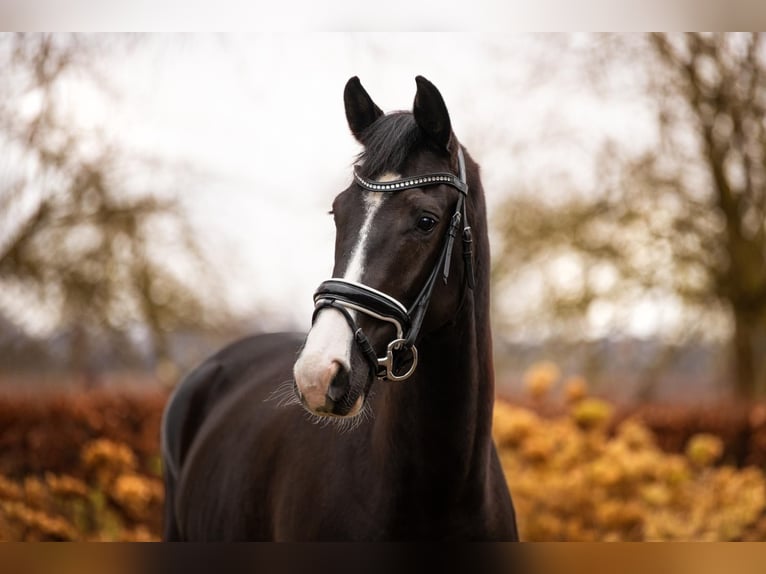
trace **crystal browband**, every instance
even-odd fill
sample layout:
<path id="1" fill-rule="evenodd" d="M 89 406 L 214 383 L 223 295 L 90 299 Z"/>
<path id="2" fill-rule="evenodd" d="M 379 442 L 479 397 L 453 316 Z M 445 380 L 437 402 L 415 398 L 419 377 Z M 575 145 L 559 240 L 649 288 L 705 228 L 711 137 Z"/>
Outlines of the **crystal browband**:
<path id="1" fill-rule="evenodd" d="M 355 170 L 354 177 L 357 183 L 362 187 L 370 191 L 400 191 L 426 185 L 432 185 L 441 183 L 452 186 L 465 195 L 467 192 L 467 185 L 453 174 L 447 173 L 437 173 L 424 176 L 417 176 L 405 178 L 384 182 L 379 182 L 366 179 Z"/>

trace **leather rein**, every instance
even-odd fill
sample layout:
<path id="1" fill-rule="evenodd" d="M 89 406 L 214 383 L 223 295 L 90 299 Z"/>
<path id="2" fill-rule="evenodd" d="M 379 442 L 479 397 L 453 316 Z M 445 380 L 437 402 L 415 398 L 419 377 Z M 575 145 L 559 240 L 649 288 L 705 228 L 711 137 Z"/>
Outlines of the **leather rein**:
<path id="1" fill-rule="evenodd" d="M 468 286 L 473 289 L 475 281 L 472 260 L 472 233 L 467 221 L 465 203 L 468 191 L 464 158 L 462 148 L 458 145 L 459 176 L 443 172 L 410 177 L 384 182 L 378 182 L 366 179 L 355 170 L 354 175 L 355 181 L 361 188 L 371 192 L 398 192 L 408 189 L 439 185 L 447 185 L 459 190 L 458 200 L 447 231 L 441 252 L 435 266 L 412 305 L 408 308 L 392 296 L 363 284 L 339 278 L 327 280 L 320 284 L 314 295 L 315 308 L 312 319 L 312 325 L 320 310 L 330 307 L 341 312 L 354 334 L 354 339 L 376 378 L 397 381 L 408 379 L 415 371 L 418 361 L 418 353 L 415 347 L 437 278 L 441 275 L 446 285 L 449 276 L 452 251 L 455 238 L 462 225 L 463 256 Z M 356 311 L 392 325 L 396 330 L 396 338 L 388 343 L 385 357 L 379 358 L 361 328 L 356 323 L 350 311 Z M 394 370 L 394 353 L 399 351 L 410 352 L 412 360 L 409 369 L 398 375 Z"/>

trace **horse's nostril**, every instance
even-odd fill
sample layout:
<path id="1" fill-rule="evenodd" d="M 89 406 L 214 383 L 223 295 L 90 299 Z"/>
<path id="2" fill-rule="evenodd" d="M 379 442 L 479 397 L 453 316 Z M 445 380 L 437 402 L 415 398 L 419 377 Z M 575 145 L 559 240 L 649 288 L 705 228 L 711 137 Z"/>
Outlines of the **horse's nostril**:
<path id="1" fill-rule="evenodd" d="M 330 384 L 327 391 L 327 395 L 332 401 L 337 402 L 341 400 L 348 392 L 350 388 L 349 374 L 347 370 L 344 366 L 339 364 L 337 372 Z"/>

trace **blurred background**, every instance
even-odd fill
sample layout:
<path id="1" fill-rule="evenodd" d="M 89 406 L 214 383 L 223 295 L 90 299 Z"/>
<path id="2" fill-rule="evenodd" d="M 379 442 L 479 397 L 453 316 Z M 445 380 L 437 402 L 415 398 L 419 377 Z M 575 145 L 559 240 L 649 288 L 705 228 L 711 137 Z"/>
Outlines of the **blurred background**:
<path id="1" fill-rule="evenodd" d="M 357 74 L 382 110 L 410 109 L 418 73 L 436 83 L 446 100 L 456 134 L 482 167 L 493 251 L 493 322 L 498 401 L 496 435 L 527 539 L 763 539 L 766 535 L 764 470 L 766 449 L 766 37 L 759 34 L 620 35 L 362 34 L 305 33 L 241 35 L 132 35 L 0 34 L 0 539 L 154 539 L 158 535 L 162 494 L 157 441 L 159 418 L 169 390 L 198 362 L 238 335 L 275 330 L 308 330 L 314 289 L 332 270 L 334 226 L 327 212 L 334 196 L 348 185 L 358 145 L 347 129 L 341 93 L 347 78 Z"/>

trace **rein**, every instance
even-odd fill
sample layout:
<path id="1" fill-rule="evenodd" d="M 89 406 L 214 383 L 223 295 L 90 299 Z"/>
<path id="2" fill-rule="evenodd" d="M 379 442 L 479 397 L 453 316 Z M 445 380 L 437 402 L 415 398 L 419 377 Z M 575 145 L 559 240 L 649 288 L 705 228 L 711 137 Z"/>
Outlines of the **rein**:
<path id="1" fill-rule="evenodd" d="M 416 344 L 434 287 L 440 274 L 446 285 L 449 276 L 452 252 L 455 239 L 462 223 L 463 258 L 466 272 L 465 276 L 469 288 L 473 289 L 475 283 L 472 259 L 472 232 L 467 220 L 465 201 L 468 191 L 464 158 L 462 148 L 458 146 L 459 176 L 448 173 L 435 173 L 416 176 L 385 182 L 377 182 L 365 179 L 355 170 L 354 174 L 355 182 L 363 189 L 373 192 L 396 192 L 408 189 L 439 185 L 449 185 L 459 191 L 458 200 L 447 231 L 441 252 L 432 271 L 409 310 L 394 297 L 363 284 L 339 278 L 334 278 L 321 283 L 314 295 L 315 308 L 312 319 L 312 325 L 320 309 L 331 307 L 341 312 L 354 334 L 354 340 L 377 378 L 398 381 L 406 380 L 415 372 L 418 361 Z M 351 315 L 352 309 L 394 326 L 396 330 L 396 338 L 387 344 L 386 357 L 378 358 L 367 337 Z M 394 356 L 395 351 L 408 351 L 411 356 L 411 365 L 407 371 L 399 374 L 395 373 Z"/>

